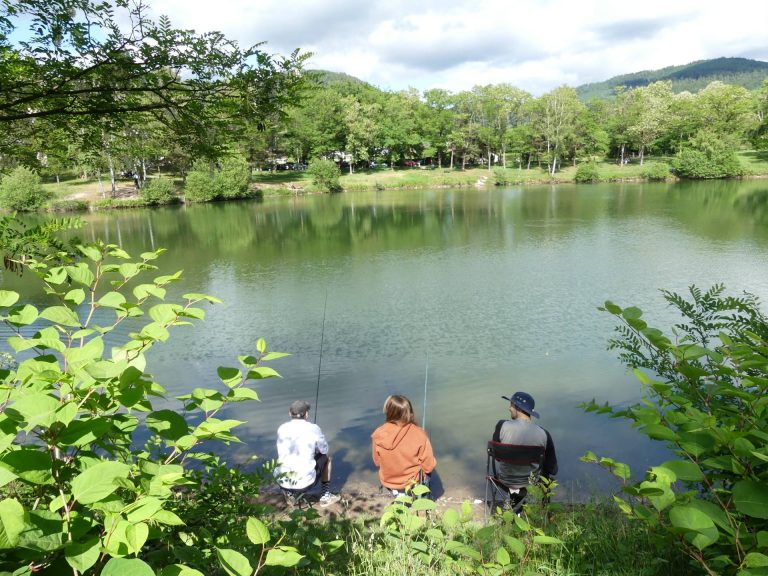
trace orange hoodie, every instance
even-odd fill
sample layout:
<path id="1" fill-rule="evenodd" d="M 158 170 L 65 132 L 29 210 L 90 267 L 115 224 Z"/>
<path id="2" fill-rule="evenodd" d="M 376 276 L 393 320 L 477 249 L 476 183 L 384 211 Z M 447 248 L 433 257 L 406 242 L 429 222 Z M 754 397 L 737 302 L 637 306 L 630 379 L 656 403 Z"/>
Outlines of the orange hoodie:
<path id="1" fill-rule="evenodd" d="M 436 466 L 436 462 L 430 441 L 425 432 L 415 424 L 402 425 L 390 422 L 386 422 L 372 433 L 372 455 L 374 463 L 379 469 L 379 477 L 382 485 L 388 488 L 402 489 L 416 482 L 420 470 L 426 473 L 432 472 Z"/>

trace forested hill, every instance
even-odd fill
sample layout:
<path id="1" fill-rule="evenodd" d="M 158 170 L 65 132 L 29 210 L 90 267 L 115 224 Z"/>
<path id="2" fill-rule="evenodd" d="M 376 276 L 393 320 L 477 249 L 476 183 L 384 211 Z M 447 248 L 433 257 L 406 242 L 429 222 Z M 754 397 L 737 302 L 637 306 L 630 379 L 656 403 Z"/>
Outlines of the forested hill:
<path id="1" fill-rule="evenodd" d="M 318 83 L 323 86 L 328 86 L 341 83 L 367 84 L 367 82 L 345 73 L 316 69 L 318 70 L 308 70 L 309 73 L 312 74 Z"/>
<path id="2" fill-rule="evenodd" d="M 615 86 L 625 86 L 629 88 L 644 86 L 660 80 L 671 80 L 673 92 L 691 91 L 695 93 L 714 81 L 721 81 L 728 84 L 743 86 L 751 90 L 759 87 L 768 76 L 768 62 L 742 58 L 722 58 L 702 60 L 679 66 L 672 66 L 653 71 L 645 71 L 613 77 L 603 82 L 586 84 L 575 88 L 582 102 L 594 98 L 602 99 L 613 95 Z"/>

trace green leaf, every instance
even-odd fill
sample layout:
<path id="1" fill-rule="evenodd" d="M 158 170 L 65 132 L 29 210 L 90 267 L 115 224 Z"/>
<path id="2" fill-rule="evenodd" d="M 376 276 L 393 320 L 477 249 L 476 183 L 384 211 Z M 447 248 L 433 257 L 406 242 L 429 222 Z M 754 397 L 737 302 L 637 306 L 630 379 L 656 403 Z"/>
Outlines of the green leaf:
<path id="1" fill-rule="evenodd" d="M 0 467 L 0 488 L 17 479 L 18 477 L 12 472 L 6 468 Z"/>
<path id="2" fill-rule="evenodd" d="M 297 565 L 303 557 L 293 548 L 285 546 L 281 546 L 276 548 L 268 550 L 266 558 L 265 564 L 271 566 L 275 566 L 292 567 Z"/>
<path id="3" fill-rule="evenodd" d="M 496 562 L 503 566 L 510 564 L 511 560 L 509 553 L 501 546 L 496 553 Z"/>
<path id="4" fill-rule="evenodd" d="M 74 306 L 78 306 L 84 301 L 85 297 L 85 293 L 83 289 L 78 288 L 70 291 L 63 297 L 66 302 L 71 302 Z"/>
<path id="5" fill-rule="evenodd" d="M 262 379 L 274 377 L 280 377 L 280 374 L 273 369 L 269 367 L 265 367 L 261 366 L 253 369 L 248 372 L 247 377 L 249 379 Z"/>
<path id="6" fill-rule="evenodd" d="M 459 522 L 459 514 L 454 508 L 448 508 L 442 515 L 442 521 L 443 525 L 449 528 L 456 526 Z"/>
<path id="7" fill-rule="evenodd" d="M 152 430 L 162 437 L 174 441 L 178 440 L 189 433 L 189 428 L 185 419 L 176 412 L 169 410 L 160 410 L 150 413 L 146 418 L 146 424 L 149 429 Z"/>
<path id="8" fill-rule="evenodd" d="M 186 435 L 178 439 L 175 443 L 175 447 L 180 451 L 184 451 L 188 450 L 192 447 L 198 442 L 198 438 L 193 435 Z"/>
<path id="9" fill-rule="evenodd" d="M 45 309 L 40 312 L 40 317 L 48 320 L 56 324 L 69 327 L 79 327 L 82 325 L 77 315 L 70 309 L 64 306 L 53 306 Z"/>
<path id="10" fill-rule="evenodd" d="M 72 280 L 72 281 L 85 286 L 90 286 L 95 278 L 93 273 L 85 262 L 81 262 L 73 266 L 67 266 L 66 269 L 67 273 Z"/>
<path id="11" fill-rule="evenodd" d="M 507 545 L 514 554 L 520 558 L 524 557 L 525 551 L 525 547 L 524 543 L 520 540 L 512 536 L 504 535 L 504 539 Z"/>
<path id="12" fill-rule="evenodd" d="M 58 400 L 49 395 L 40 393 L 32 393 L 22 397 L 11 405 L 12 409 L 22 415 L 26 424 L 24 431 L 29 432 L 37 426 L 50 427 L 56 420 L 56 413 L 60 405 Z"/>
<path id="13" fill-rule="evenodd" d="M 621 312 L 621 314 L 625 320 L 636 320 L 641 318 L 642 314 L 641 308 L 633 307 L 628 307 Z"/>
<path id="14" fill-rule="evenodd" d="M 130 471 L 129 465 L 114 461 L 105 461 L 97 464 L 87 469 L 74 478 L 71 485 L 73 497 L 82 504 L 87 504 L 97 502 L 112 494 L 119 486 L 114 481 L 119 478 L 127 478 Z"/>
<path id="15" fill-rule="evenodd" d="M 698 465 L 694 462 L 681 460 L 671 460 L 662 464 L 661 466 L 673 472 L 678 480 L 696 482 L 703 480 L 704 476 Z"/>
<path id="16" fill-rule="evenodd" d="M 181 526 L 185 525 L 184 521 L 180 517 L 174 513 L 170 511 L 166 510 L 160 510 L 152 516 L 151 520 L 161 524 L 172 526 Z"/>
<path id="17" fill-rule="evenodd" d="M 617 315 L 621 314 L 622 310 L 621 308 L 610 301 L 606 301 L 604 304 L 604 310 L 605 310 L 612 314 Z"/>
<path id="18" fill-rule="evenodd" d="M 97 302 L 99 306 L 111 308 L 120 308 L 126 302 L 126 298 L 120 293 L 115 291 L 110 291 L 103 295 Z"/>
<path id="19" fill-rule="evenodd" d="M 141 522 L 139 523 L 129 523 L 126 528 L 125 533 L 126 541 L 128 544 L 129 549 L 131 553 L 138 554 L 146 542 L 149 534 L 149 529 L 146 523 Z"/>
<path id="20" fill-rule="evenodd" d="M 9 470 L 23 480 L 35 484 L 41 485 L 53 483 L 52 469 L 52 461 L 49 454 L 40 450 L 32 448 L 21 448 L 21 449 L 10 451 L 0 457 L 0 466 Z"/>
<path id="21" fill-rule="evenodd" d="M 129 262 L 127 263 L 121 264 L 118 268 L 119 273 L 126 279 L 128 279 L 134 276 L 138 273 L 140 269 L 138 264 L 133 262 Z"/>
<path id="22" fill-rule="evenodd" d="M 641 432 L 653 439 L 660 440 L 674 441 L 678 438 L 675 432 L 669 428 L 658 424 L 648 424 L 650 425 L 643 426 L 639 429 Z"/>
<path id="23" fill-rule="evenodd" d="M 669 516 L 672 525 L 684 531 L 689 533 L 686 537 L 692 544 L 700 550 L 716 542 L 719 537 L 719 533 L 712 519 L 706 514 L 698 509 L 691 506 L 675 506 L 670 509 Z"/>
<path id="24" fill-rule="evenodd" d="M 191 301 L 200 301 L 204 300 L 213 303 L 221 304 L 223 301 L 216 297 L 204 294 L 194 293 L 183 294 L 181 298 Z"/>
<path id="25" fill-rule="evenodd" d="M 162 503 L 158 498 L 152 497 L 143 497 L 126 507 L 123 511 L 127 520 L 132 523 L 142 522 L 154 516 L 162 507 Z"/>
<path id="26" fill-rule="evenodd" d="M 54 267 L 49 270 L 47 275 L 44 278 L 45 282 L 56 285 L 60 285 L 66 280 L 67 276 L 65 268 L 62 266 L 57 266 L 59 267 Z"/>
<path id="27" fill-rule="evenodd" d="M 253 572 L 251 565 L 247 558 L 240 553 L 234 550 L 216 548 L 216 552 L 219 562 L 226 572 L 231 576 L 251 576 Z"/>
<path id="28" fill-rule="evenodd" d="M 10 323 L 17 326 L 25 326 L 34 323 L 38 317 L 38 310 L 32 305 L 27 304 L 22 306 L 13 308 L 9 313 L 7 320 Z"/>
<path id="29" fill-rule="evenodd" d="M 100 554 L 100 538 L 93 538 L 83 542 L 69 542 L 65 547 L 64 552 L 67 563 L 74 569 L 80 572 L 85 572 L 97 562 Z"/>
<path id="30" fill-rule="evenodd" d="M 559 539 L 554 537 L 542 535 L 535 535 L 533 539 L 534 544 L 549 545 L 558 545 L 564 543 Z"/>
<path id="31" fill-rule="evenodd" d="M 19 541 L 19 536 L 25 528 L 24 513 L 24 507 L 15 499 L 5 499 L 0 502 L 0 549 L 8 549 L 15 548 Z"/>
<path id="32" fill-rule="evenodd" d="M 266 354 L 261 358 L 261 362 L 265 362 L 285 357 L 290 356 L 291 355 L 287 353 L 275 352 L 270 352 Z"/>
<path id="33" fill-rule="evenodd" d="M 266 526 L 259 520 L 253 517 L 249 517 L 246 524 L 247 537 L 253 544 L 260 545 L 267 543 L 270 539 L 270 533 Z"/>
<path id="34" fill-rule="evenodd" d="M 239 369 L 234 368 L 222 367 L 217 368 L 217 373 L 222 382 L 226 385 L 230 387 L 238 383 L 242 378 L 242 374 Z"/>
<path id="35" fill-rule="evenodd" d="M 182 309 L 178 304 L 162 303 L 149 308 L 149 316 L 156 322 L 162 325 L 169 324 L 175 321 L 179 313 Z"/>
<path id="36" fill-rule="evenodd" d="M 184 565 L 178 564 L 174 564 L 165 567 L 160 571 L 159 576 L 205 576 L 204 574 L 194 569 Z"/>
<path id="37" fill-rule="evenodd" d="M 434 501 L 427 499 L 416 499 L 412 504 L 411 509 L 414 511 L 424 511 L 433 510 L 437 507 Z"/>
<path id="38" fill-rule="evenodd" d="M 750 552 L 745 556 L 744 561 L 744 565 L 750 568 L 768 567 L 768 556 L 761 553 L 755 552 Z"/>
<path id="39" fill-rule="evenodd" d="M 86 257 L 95 262 L 100 262 L 103 257 L 100 249 L 95 246 L 91 245 L 81 245 L 77 247 Z"/>
<path id="40" fill-rule="evenodd" d="M 19 294 L 12 291 L 0 290 L 0 307 L 9 307 L 14 305 L 19 299 Z"/>
<path id="41" fill-rule="evenodd" d="M 755 518 L 768 519 L 768 484 L 747 479 L 738 482 L 734 485 L 733 492 L 733 501 L 735 506 L 738 511 L 748 516 Z"/>
<path id="42" fill-rule="evenodd" d="M 111 558 L 104 567 L 101 572 L 101 576 L 155 576 L 155 572 L 150 566 L 140 559 Z"/>

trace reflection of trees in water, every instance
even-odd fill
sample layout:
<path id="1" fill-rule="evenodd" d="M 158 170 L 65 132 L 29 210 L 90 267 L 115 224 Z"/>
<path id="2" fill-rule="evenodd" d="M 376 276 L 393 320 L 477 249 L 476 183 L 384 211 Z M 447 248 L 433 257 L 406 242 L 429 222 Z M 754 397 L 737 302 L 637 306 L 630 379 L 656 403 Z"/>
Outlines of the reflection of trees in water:
<path id="1" fill-rule="evenodd" d="M 738 194 L 734 200 L 734 205 L 736 209 L 751 216 L 756 224 L 763 224 L 768 223 L 768 184 L 762 182 L 760 187 L 756 187 L 750 190 L 746 190 Z"/>

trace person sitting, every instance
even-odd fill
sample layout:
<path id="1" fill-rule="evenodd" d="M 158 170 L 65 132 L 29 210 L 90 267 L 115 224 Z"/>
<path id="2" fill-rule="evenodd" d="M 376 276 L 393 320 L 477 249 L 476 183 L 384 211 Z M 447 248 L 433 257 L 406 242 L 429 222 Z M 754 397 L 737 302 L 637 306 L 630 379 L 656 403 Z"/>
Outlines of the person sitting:
<path id="1" fill-rule="evenodd" d="M 544 457 L 539 469 L 527 464 L 520 465 L 502 461 L 498 462 L 497 474 L 500 481 L 509 489 L 519 491 L 527 486 L 530 478 L 552 480 L 559 469 L 553 440 L 549 432 L 532 421 L 532 417 L 538 418 L 539 414 L 534 410 L 535 402 L 532 396 L 525 392 L 516 392 L 511 397 L 501 396 L 510 402 L 509 410 L 511 418 L 498 421 L 494 431 L 492 441 L 507 444 L 529 446 L 539 446 L 544 448 Z"/>
<path id="2" fill-rule="evenodd" d="M 310 404 L 303 400 L 297 400 L 290 405 L 289 412 L 290 420 L 282 424 L 277 431 L 277 449 L 279 463 L 275 470 L 280 487 L 291 497 L 302 495 L 313 488 L 320 479 L 321 489 L 320 505 L 324 507 L 339 501 L 341 496 L 330 492 L 331 462 L 328 444 L 319 426 L 309 421 Z"/>
<path id="3" fill-rule="evenodd" d="M 401 395 L 391 395 L 385 401 L 383 411 L 386 421 L 371 434 L 373 462 L 379 470 L 378 474 L 381 485 L 396 495 L 400 492 L 408 490 L 419 482 L 429 487 L 430 476 L 437 464 L 430 441 L 425 431 L 417 425 L 413 408 L 409 399 Z"/>

